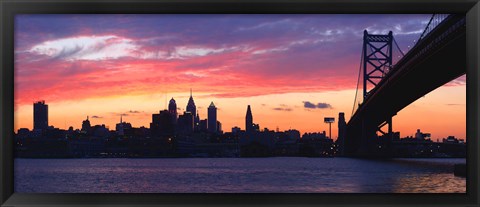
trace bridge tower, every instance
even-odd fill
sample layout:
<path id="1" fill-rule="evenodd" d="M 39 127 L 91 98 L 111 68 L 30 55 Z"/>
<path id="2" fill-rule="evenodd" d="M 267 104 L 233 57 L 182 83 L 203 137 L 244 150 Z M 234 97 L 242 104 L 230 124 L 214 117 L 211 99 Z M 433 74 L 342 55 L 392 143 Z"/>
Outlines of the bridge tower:
<path id="1" fill-rule="evenodd" d="M 383 78 L 389 71 L 392 66 L 392 49 L 393 35 L 391 30 L 387 35 L 378 35 L 368 34 L 367 30 L 364 30 L 363 53 L 363 95 L 364 101 L 371 91 Z"/>
<path id="2" fill-rule="evenodd" d="M 387 35 L 372 34 L 368 34 L 367 30 L 364 30 L 363 45 L 363 66 L 363 102 L 365 102 L 370 94 L 380 82 L 388 73 L 392 67 L 393 35 L 391 30 Z M 362 142 L 365 145 L 363 151 L 370 151 L 368 148 L 369 143 L 372 143 L 372 137 L 375 136 L 377 131 L 384 135 L 388 135 L 391 139 L 393 137 L 392 122 L 392 117 L 396 114 L 385 114 L 385 121 L 378 126 L 368 123 L 369 118 L 365 116 L 362 126 Z M 388 124 L 388 130 L 386 133 L 381 129 Z"/>

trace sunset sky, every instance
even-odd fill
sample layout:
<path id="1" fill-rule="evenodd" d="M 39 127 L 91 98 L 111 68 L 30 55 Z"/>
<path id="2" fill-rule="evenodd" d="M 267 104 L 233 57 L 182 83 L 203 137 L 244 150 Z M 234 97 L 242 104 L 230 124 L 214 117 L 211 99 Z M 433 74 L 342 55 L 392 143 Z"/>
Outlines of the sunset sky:
<path id="1" fill-rule="evenodd" d="M 322 122 L 324 117 L 334 117 L 337 121 L 339 112 L 344 112 L 348 122 L 352 112 L 361 54 L 363 30 L 376 34 L 386 34 L 391 30 L 402 51 L 407 52 L 423 31 L 431 15 L 374 15 L 17 15 L 15 21 L 15 128 L 33 128 L 33 102 L 44 99 L 49 106 L 49 124 L 63 129 L 70 127 L 79 128 L 88 115 L 92 125 L 105 124 L 113 130 L 123 114 L 123 120 L 131 123 L 134 127 L 149 126 L 152 114 L 164 109 L 172 97 L 176 100 L 180 115 L 185 110 L 191 88 L 201 120 L 207 118 L 207 108 L 212 100 L 218 108 L 217 115 L 224 131 L 229 132 L 234 125 L 244 129 L 247 105 L 251 105 L 254 122 L 264 128 L 284 130 L 297 129 L 302 133 L 328 131 L 328 125 Z M 465 75 L 430 93 L 400 111 L 393 119 L 393 130 L 401 132 L 401 137 L 414 135 L 416 129 L 431 133 L 434 140 L 451 135 L 464 139 L 466 135 L 466 96 Z M 337 138 L 337 122 L 332 126 L 333 139 Z"/>

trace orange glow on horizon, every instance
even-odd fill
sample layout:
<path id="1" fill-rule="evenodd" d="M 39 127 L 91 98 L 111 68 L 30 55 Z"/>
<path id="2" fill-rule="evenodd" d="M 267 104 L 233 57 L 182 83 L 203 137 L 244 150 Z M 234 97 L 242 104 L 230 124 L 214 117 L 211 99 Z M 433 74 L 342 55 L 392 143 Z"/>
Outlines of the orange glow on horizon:
<path id="1" fill-rule="evenodd" d="M 219 98 L 204 92 L 194 92 L 193 96 L 201 119 L 207 119 L 207 108 L 212 100 L 218 109 L 217 113 L 223 132 L 230 132 L 232 127 L 236 126 L 245 129 L 245 117 L 247 105 L 251 105 L 254 123 L 260 124 L 261 129 L 277 130 L 277 128 L 281 131 L 296 129 L 302 133 L 311 132 L 321 132 L 325 130 L 328 136 L 328 124 L 323 122 L 323 117 L 335 117 L 335 121 L 332 125 L 332 137 L 336 140 L 338 133 L 338 112 L 344 112 L 347 122 L 351 115 L 351 104 L 355 91 L 350 90 L 315 93 L 294 93 L 276 94 L 248 97 L 226 98 Z M 123 120 L 131 123 L 135 127 L 144 126 L 148 128 L 151 121 L 151 115 L 167 108 L 167 101 L 173 97 L 176 101 L 178 109 L 178 114 L 183 114 L 188 100 L 189 93 L 158 93 L 149 95 L 120 95 L 102 98 L 86 99 L 79 101 L 66 101 L 46 102 L 49 106 L 49 124 L 59 128 L 65 129 L 71 126 L 75 128 L 81 128 L 81 122 L 89 116 L 92 125 L 106 124 L 111 130 L 115 130 L 115 124 L 119 122 L 120 114 L 123 114 Z M 465 85 L 461 86 L 443 86 L 430 93 L 411 104 L 397 114 L 393 119 L 394 131 L 400 131 L 402 137 L 414 135 L 415 131 L 419 129 L 432 134 L 432 140 L 440 139 L 452 135 L 464 139 L 466 135 L 466 96 Z M 15 130 L 22 128 L 33 128 L 33 106 L 25 104 L 16 108 L 15 115 Z M 315 109 L 308 109 L 303 106 L 303 101 L 324 102 L 331 104 L 333 108 Z"/>

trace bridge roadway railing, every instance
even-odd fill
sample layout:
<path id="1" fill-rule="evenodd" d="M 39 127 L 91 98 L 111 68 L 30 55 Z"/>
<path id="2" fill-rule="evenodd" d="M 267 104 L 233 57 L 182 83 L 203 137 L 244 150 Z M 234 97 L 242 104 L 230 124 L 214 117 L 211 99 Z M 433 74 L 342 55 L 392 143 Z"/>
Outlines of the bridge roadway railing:
<path id="1" fill-rule="evenodd" d="M 447 18 L 451 14 L 433 14 L 427 25 L 425 29 L 422 33 L 417 41 L 418 42 L 419 42 L 433 30 Z"/>

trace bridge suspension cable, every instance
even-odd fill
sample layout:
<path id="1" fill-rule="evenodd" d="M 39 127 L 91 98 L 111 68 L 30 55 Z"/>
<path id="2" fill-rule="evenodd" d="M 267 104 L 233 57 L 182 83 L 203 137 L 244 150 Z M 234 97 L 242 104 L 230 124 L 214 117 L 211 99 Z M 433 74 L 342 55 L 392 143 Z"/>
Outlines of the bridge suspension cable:
<path id="1" fill-rule="evenodd" d="M 393 37 L 393 41 L 395 44 L 397 48 L 402 55 L 402 57 L 405 56 L 404 52 L 402 51 L 397 42 L 395 38 L 396 37 Z"/>
<path id="2" fill-rule="evenodd" d="M 365 61 L 364 56 L 365 58 L 365 52 L 368 52 L 365 50 L 366 45 L 364 44 L 362 48 L 361 56 L 360 61 L 357 83 L 354 101 L 352 109 L 351 117 L 352 117 L 356 109 L 359 105 L 360 101 L 358 101 L 359 96 L 358 95 L 358 91 L 360 83 L 360 79 L 362 72 L 362 67 Z M 376 51 L 374 51 L 373 47 L 370 47 L 371 56 L 372 55 L 376 58 L 372 59 L 374 58 L 371 59 L 377 62 L 378 62 L 379 66 L 384 68 L 385 69 L 379 71 L 383 71 L 381 75 L 382 79 L 392 68 L 393 64 L 392 63 L 394 62 L 390 62 L 390 64 L 386 64 L 386 62 L 379 61 L 383 58 L 378 58 L 376 54 Z M 396 47 L 403 57 L 405 55 L 403 51 L 401 49 L 393 36 L 392 37 L 392 41 L 395 43 Z M 389 50 L 395 51 L 393 47 L 387 47 L 387 49 L 386 54 L 390 53 Z"/>
<path id="3" fill-rule="evenodd" d="M 420 36 L 416 43 L 417 43 L 431 32 L 437 26 L 445 19 L 450 15 L 448 14 L 433 14 L 428 22 L 426 27 L 423 32 Z"/>
<path id="4" fill-rule="evenodd" d="M 448 14 L 433 14 L 430 19 L 420 37 L 415 43 L 416 44 L 432 31 L 439 24 L 446 18 L 448 17 Z M 355 111 L 356 107 L 358 107 L 359 103 L 358 98 L 358 91 L 360 83 L 360 79 L 362 72 L 362 66 L 364 62 L 365 45 L 362 48 L 358 75 L 355 95 L 351 116 L 352 117 Z M 378 57 L 377 58 L 376 54 L 375 50 L 374 52 L 372 47 L 370 47 L 370 51 L 375 58 L 376 62 L 378 62 L 381 66 L 386 67 L 390 67 L 385 70 L 384 71 L 388 73 L 393 67 L 394 63 L 392 60 L 391 64 L 393 65 L 388 65 L 382 64 L 382 63 Z M 406 55 L 405 54 L 394 37 L 392 35 L 393 42 L 395 45 L 396 49 L 400 52 L 401 56 L 398 56 L 398 58 L 402 58 Z M 386 73 L 382 72 L 382 79 Z M 393 47 L 391 50 L 394 51 Z"/>
<path id="5" fill-rule="evenodd" d="M 360 60 L 358 76 L 356 90 L 353 106 L 351 116 L 349 117 L 352 117 L 355 111 L 355 108 L 357 104 L 358 91 L 360 82 L 360 78 L 362 73 L 362 67 L 364 59 L 363 60 L 364 52 L 365 44 L 362 48 L 362 50 Z"/>

